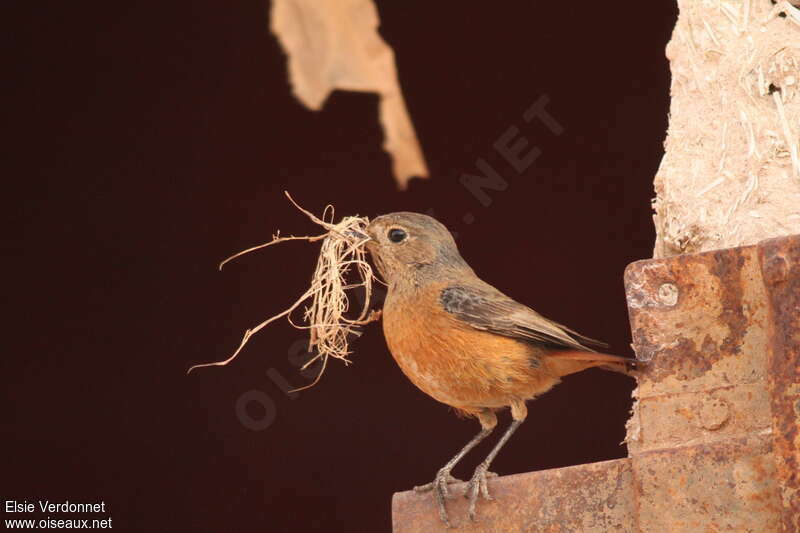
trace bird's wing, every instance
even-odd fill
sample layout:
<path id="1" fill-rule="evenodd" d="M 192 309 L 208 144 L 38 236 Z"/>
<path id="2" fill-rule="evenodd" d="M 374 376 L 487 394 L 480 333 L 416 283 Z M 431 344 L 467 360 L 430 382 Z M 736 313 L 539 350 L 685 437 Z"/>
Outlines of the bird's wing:
<path id="1" fill-rule="evenodd" d="M 488 284 L 479 286 L 469 285 L 451 285 L 443 289 L 440 295 L 440 302 L 444 310 L 471 327 L 528 342 L 543 344 L 551 348 L 593 351 L 586 345 L 607 346 L 603 343 L 584 336 L 564 326 L 545 318 L 526 306 L 515 301 Z"/>

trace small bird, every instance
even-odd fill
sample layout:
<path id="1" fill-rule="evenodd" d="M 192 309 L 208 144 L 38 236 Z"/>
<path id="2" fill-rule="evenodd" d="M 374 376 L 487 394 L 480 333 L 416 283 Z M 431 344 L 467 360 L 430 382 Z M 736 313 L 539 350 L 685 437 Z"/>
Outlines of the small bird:
<path id="1" fill-rule="evenodd" d="M 460 482 L 451 475 L 452 469 L 468 452 L 491 433 L 497 424 L 496 410 L 510 406 L 513 421 L 485 459 L 477 466 L 464 494 L 469 500 L 469 516 L 473 521 L 479 495 L 491 500 L 486 479 L 495 475 L 488 470 L 496 455 L 527 416 L 526 401 L 544 393 L 560 381 L 560 377 L 594 367 L 627 373 L 634 361 L 622 357 L 598 353 L 586 346 L 602 344 L 543 317 L 528 307 L 515 301 L 479 278 L 461 256 L 450 232 L 432 217 L 412 212 L 398 212 L 377 217 L 367 227 L 367 249 L 389 289 L 383 308 L 383 329 L 388 348 L 401 369 L 414 385 L 433 398 L 454 408 L 461 414 L 477 418 L 481 431 L 438 471 L 432 482 L 415 488 L 418 492 L 432 491 L 435 495 L 441 519 L 449 528 L 450 524 L 445 504 L 450 484 Z"/>

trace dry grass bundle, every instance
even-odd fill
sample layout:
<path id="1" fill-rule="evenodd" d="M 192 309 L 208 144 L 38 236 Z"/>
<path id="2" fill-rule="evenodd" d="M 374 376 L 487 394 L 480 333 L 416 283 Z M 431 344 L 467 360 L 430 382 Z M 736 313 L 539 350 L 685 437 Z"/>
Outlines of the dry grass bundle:
<path id="1" fill-rule="evenodd" d="M 368 310 L 373 283 L 377 279 L 367 261 L 365 244 L 369 239 L 365 231 L 370 219 L 364 217 L 352 216 L 344 217 L 339 223 L 334 223 L 334 208 L 328 204 L 320 219 L 301 207 L 286 193 L 292 204 L 317 224 L 325 228 L 326 232 L 315 236 L 295 236 L 281 237 L 279 233 L 269 242 L 246 249 L 226 259 L 219 266 L 220 270 L 228 262 L 247 253 L 279 243 L 294 240 L 304 240 L 310 242 L 322 241 L 318 261 L 309 288 L 288 308 L 246 331 L 238 348 L 230 357 L 222 361 L 193 365 L 187 373 L 197 368 L 211 366 L 224 366 L 234 360 L 251 337 L 266 326 L 283 316 L 296 328 L 310 330 L 309 352 L 315 351 L 315 355 L 305 363 L 301 370 L 322 359 L 322 368 L 313 383 L 295 390 L 301 390 L 315 385 L 323 374 L 330 356 L 349 363 L 348 335 L 360 335 L 360 327 L 379 318 L 379 312 Z M 350 307 L 349 291 L 363 287 L 365 293 L 364 302 L 355 318 L 345 317 Z M 291 314 L 304 303 L 310 301 L 303 316 L 305 325 L 298 325 L 291 319 Z M 348 282 L 352 271 L 355 275 L 355 282 Z"/>

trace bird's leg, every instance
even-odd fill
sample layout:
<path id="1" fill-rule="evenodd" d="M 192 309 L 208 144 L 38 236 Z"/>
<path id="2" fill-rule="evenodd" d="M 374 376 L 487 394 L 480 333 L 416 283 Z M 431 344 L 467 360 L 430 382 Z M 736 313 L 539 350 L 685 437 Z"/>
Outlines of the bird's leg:
<path id="1" fill-rule="evenodd" d="M 476 518 L 476 504 L 479 494 L 488 500 L 492 499 L 488 491 L 487 477 L 497 476 L 487 470 L 496 456 L 512 435 L 525 419 L 527 415 L 527 410 L 524 401 L 517 401 L 511 405 L 512 415 L 513 419 L 509 427 L 482 463 L 477 466 L 472 477 L 467 486 L 464 496 L 469 499 L 469 518 L 474 521 Z"/>
<path id="2" fill-rule="evenodd" d="M 481 431 L 474 437 L 451 459 L 437 472 L 435 479 L 431 482 L 414 488 L 415 492 L 420 492 L 433 491 L 436 497 L 441 520 L 449 527 L 451 526 L 447 513 L 445 504 L 445 500 L 449 495 L 448 484 L 453 483 L 462 482 L 451 475 L 451 471 L 460 460 L 473 448 L 493 431 L 497 421 L 495 413 L 489 409 L 485 409 L 480 411 L 477 415 L 482 427 Z"/>

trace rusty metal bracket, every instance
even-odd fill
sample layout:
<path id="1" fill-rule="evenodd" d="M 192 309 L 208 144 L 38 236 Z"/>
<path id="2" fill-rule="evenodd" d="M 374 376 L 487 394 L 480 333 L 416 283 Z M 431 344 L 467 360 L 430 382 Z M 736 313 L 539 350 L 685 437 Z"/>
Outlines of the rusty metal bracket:
<path id="1" fill-rule="evenodd" d="M 628 427 L 628 459 L 495 478 L 489 482 L 497 500 L 482 505 L 478 523 L 458 522 L 463 531 L 620 532 L 690 532 L 703 531 L 800 532 L 800 242 L 800 235 L 765 240 L 757 245 L 632 263 L 624 272 L 634 350 L 644 365 L 635 394 L 636 401 Z M 393 520 L 395 532 L 444 532 L 431 498 L 406 491 L 393 497 Z M 465 517 L 464 503 L 454 500 L 452 516 Z"/>

